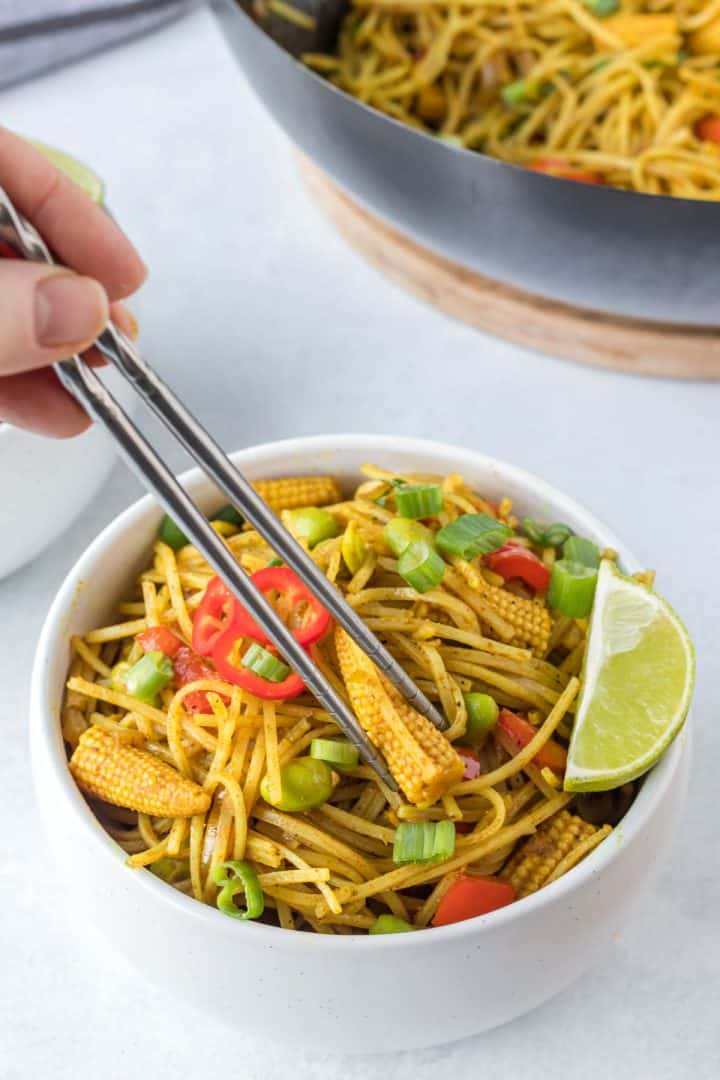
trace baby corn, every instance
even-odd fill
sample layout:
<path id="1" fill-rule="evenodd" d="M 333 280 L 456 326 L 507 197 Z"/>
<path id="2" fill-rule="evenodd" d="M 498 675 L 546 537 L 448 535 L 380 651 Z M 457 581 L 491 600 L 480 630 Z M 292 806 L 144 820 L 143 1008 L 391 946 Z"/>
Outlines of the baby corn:
<path id="1" fill-rule="evenodd" d="M 499 876 L 514 886 L 518 899 L 535 892 L 554 878 L 556 868 L 565 861 L 574 864 L 572 853 L 577 850 L 578 860 L 590 848 L 588 841 L 601 832 L 606 833 L 610 831 L 607 825 L 602 830 L 566 810 L 562 810 L 540 826 L 535 834 L 525 841 L 503 868 Z"/>
<path id="2" fill-rule="evenodd" d="M 464 767 L 463 762 L 447 740 L 429 721 L 410 706 L 341 627 L 336 627 L 335 644 L 342 674 L 356 716 L 371 740 L 384 754 L 390 771 L 409 801 L 418 806 L 430 806 L 462 778 Z"/>
<path id="3" fill-rule="evenodd" d="M 313 506 L 318 507 L 339 502 L 342 497 L 339 486 L 331 476 L 307 476 L 282 478 L 252 483 L 253 488 L 276 514 L 283 510 Z"/>
<path id="4" fill-rule="evenodd" d="M 147 751 L 119 743 L 111 733 L 97 725 L 93 725 L 80 736 L 78 744 L 70 760 L 70 769 L 79 787 L 87 794 L 112 804 L 153 816 L 170 817 L 189 817 L 207 811 L 210 801 L 210 795 L 193 781 L 184 777 L 175 769 Z"/>

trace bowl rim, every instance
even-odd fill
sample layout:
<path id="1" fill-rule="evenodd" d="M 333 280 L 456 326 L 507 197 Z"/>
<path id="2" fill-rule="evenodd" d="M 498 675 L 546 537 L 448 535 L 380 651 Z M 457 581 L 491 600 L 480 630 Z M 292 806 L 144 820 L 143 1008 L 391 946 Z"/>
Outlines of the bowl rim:
<path id="1" fill-rule="evenodd" d="M 264 936 L 268 946 L 281 945 L 300 952 L 315 948 L 350 949 L 359 947 L 380 949 L 431 948 L 448 941 L 491 931 L 558 901 L 600 873 L 638 836 L 668 792 L 684 753 L 687 722 L 658 763 L 649 771 L 630 809 L 608 837 L 567 874 L 533 894 L 493 912 L 444 927 L 433 927 L 431 934 L 359 935 L 325 935 L 287 931 L 260 923 L 247 923 L 253 934 Z M 50 661 L 67 632 L 65 621 L 80 582 L 85 582 L 84 567 L 94 561 L 98 554 L 111 549 L 126 531 L 160 509 L 154 497 L 148 494 L 132 504 L 102 530 L 80 556 L 65 577 L 48 612 L 37 645 L 32 672 L 30 727 L 37 801 L 42 801 L 37 782 L 37 750 L 43 748 L 45 765 L 51 768 L 66 809 L 85 835 L 85 841 L 107 865 L 126 875 L 127 869 L 118 856 L 119 847 L 101 826 L 71 777 L 59 729 L 54 687 L 49 686 Z M 243 467 L 269 467 L 279 455 L 302 457 L 318 452 L 349 451 L 386 455 L 390 460 L 394 452 L 423 456 L 454 457 L 465 462 L 467 470 L 494 470 L 500 481 L 513 482 L 531 490 L 558 511 L 580 519 L 590 535 L 602 537 L 605 545 L 614 548 L 631 571 L 641 568 L 637 559 L 622 541 L 580 503 L 527 470 L 482 453 L 451 444 L 410 437 L 369 433 L 315 435 L 271 441 L 232 452 L 229 456 Z M 158 900 L 218 929 L 232 925 L 223 913 L 174 889 L 148 872 L 126 878 Z M 203 472 L 195 467 L 178 476 L 183 485 L 201 480 Z"/>

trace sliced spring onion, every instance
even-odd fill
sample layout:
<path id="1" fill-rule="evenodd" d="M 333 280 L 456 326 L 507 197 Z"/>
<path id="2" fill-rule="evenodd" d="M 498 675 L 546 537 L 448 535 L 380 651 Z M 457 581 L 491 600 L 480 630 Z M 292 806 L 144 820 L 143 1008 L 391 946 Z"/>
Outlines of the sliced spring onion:
<path id="1" fill-rule="evenodd" d="M 585 6 L 595 15 L 600 18 L 604 18 L 618 11 L 620 6 L 619 0 L 584 0 Z"/>
<path id="2" fill-rule="evenodd" d="M 284 565 L 284 564 L 281 558 L 276 557 L 272 559 L 267 563 L 267 567 L 280 566 Z"/>
<path id="3" fill-rule="evenodd" d="M 131 696 L 142 702 L 147 703 L 154 701 L 156 695 L 170 683 L 174 676 L 174 670 L 171 660 L 162 652 L 155 650 L 145 654 L 126 672 L 123 679 L 126 692 Z"/>
<path id="4" fill-rule="evenodd" d="M 176 551 L 190 543 L 188 538 L 174 521 L 166 513 L 162 520 L 159 531 L 159 539 L 170 547 Z"/>
<path id="5" fill-rule="evenodd" d="M 313 507 L 306 507 L 287 511 L 287 517 L 289 526 L 294 535 L 299 538 L 307 541 L 309 547 L 312 548 L 322 541 L 334 537 L 338 534 L 338 524 L 333 514 L 324 509 Z"/>
<path id="6" fill-rule="evenodd" d="M 171 884 L 180 880 L 185 877 L 189 876 L 189 865 L 187 859 L 177 859 L 165 856 L 152 863 L 148 868 L 154 875 Z"/>
<path id="7" fill-rule="evenodd" d="M 424 485 L 404 485 L 395 489 L 395 497 L 398 514 L 402 517 L 413 519 L 425 518 L 437 514 L 442 511 L 444 503 L 441 486 L 433 483 Z"/>
<path id="8" fill-rule="evenodd" d="M 598 573 L 596 569 L 579 562 L 562 559 L 554 563 L 547 595 L 547 603 L 550 608 L 565 616 L 579 618 L 588 616 L 592 609 Z"/>
<path id="9" fill-rule="evenodd" d="M 126 682 L 126 677 L 132 666 L 128 661 L 121 661 L 114 665 L 111 671 L 111 688 L 117 692 L 123 693 L 127 693 Z"/>
<path id="10" fill-rule="evenodd" d="M 356 768 L 359 762 L 359 753 L 356 747 L 346 740 L 338 739 L 314 738 L 311 743 L 310 750 L 310 756 L 315 759 L 322 760 L 342 772 Z"/>
<path id="11" fill-rule="evenodd" d="M 282 683 L 291 673 L 290 667 L 256 642 L 253 642 L 241 658 L 241 666 L 248 669 L 261 678 L 274 683 Z"/>
<path id="12" fill-rule="evenodd" d="M 600 553 L 596 545 L 590 541 L 577 536 L 572 536 L 564 542 L 563 549 L 563 555 L 564 559 L 572 562 L 580 563 L 592 569 L 598 570 L 600 563 Z"/>
<path id="13" fill-rule="evenodd" d="M 256 873 L 247 862 L 239 860 L 230 860 L 216 865 L 212 871 L 212 882 L 220 888 L 216 901 L 217 908 L 228 916 L 242 920 L 255 919 L 261 916 L 264 910 L 264 895 Z M 235 902 L 235 897 L 242 892 L 245 896 L 245 909 L 239 908 Z"/>
<path id="14" fill-rule="evenodd" d="M 507 84 L 501 89 L 501 97 L 505 105 L 509 108 L 514 108 L 520 105 L 533 100 L 537 97 L 537 87 L 532 83 L 525 80 L 517 80 L 517 81 Z"/>
<path id="15" fill-rule="evenodd" d="M 369 929 L 370 935 L 401 933 L 412 931 L 417 929 L 403 919 L 397 916 L 387 913 L 378 916 L 375 922 Z"/>
<path id="16" fill-rule="evenodd" d="M 499 715 L 499 708 L 494 698 L 485 693 L 473 692 L 464 695 L 467 712 L 467 722 L 464 740 L 470 747 L 480 742 L 489 731 L 494 727 Z"/>
<path id="17" fill-rule="evenodd" d="M 539 546 L 543 546 L 545 533 L 542 526 L 529 517 L 524 517 L 521 522 L 521 526 L 524 533 L 533 543 Z"/>
<path id="18" fill-rule="evenodd" d="M 240 528 L 244 523 L 244 518 L 232 504 L 226 504 L 215 513 L 211 515 L 210 521 L 222 521 L 227 522 Z"/>
<path id="19" fill-rule="evenodd" d="M 502 547 L 511 535 L 513 529 L 484 513 L 462 515 L 439 530 L 435 537 L 436 546 L 444 552 L 468 560 L 480 554 L 488 554 Z"/>
<path id="20" fill-rule="evenodd" d="M 406 548 L 398 558 L 397 569 L 400 576 L 419 593 L 425 593 L 439 584 L 443 577 L 445 569 L 445 563 L 432 546 L 425 541 L 420 540 L 412 543 Z"/>
<path id="21" fill-rule="evenodd" d="M 451 857 L 455 849 L 455 826 L 453 822 L 445 820 L 436 822 L 401 822 L 396 828 L 393 852 L 393 862 L 398 865 L 410 863 L 423 863 L 443 861 Z"/>
<path id="22" fill-rule="evenodd" d="M 543 547 L 561 547 L 572 535 L 572 530 L 566 524 L 558 522 L 550 525 L 545 529 L 543 540 Z"/>
<path id="23" fill-rule="evenodd" d="M 418 541 L 424 541 L 431 545 L 433 544 L 433 535 L 430 529 L 418 522 L 407 518 L 395 517 L 384 526 L 383 535 L 384 541 L 388 547 L 396 556 L 400 556 L 405 549 L 412 543 Z"/>

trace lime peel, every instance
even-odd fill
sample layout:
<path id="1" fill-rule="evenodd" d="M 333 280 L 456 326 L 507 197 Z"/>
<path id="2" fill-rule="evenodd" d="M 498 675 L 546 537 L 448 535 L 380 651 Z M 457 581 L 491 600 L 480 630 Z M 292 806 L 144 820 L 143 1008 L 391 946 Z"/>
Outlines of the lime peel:
<path id="1" fill-rule="evenodd" d="M 569 750 L 564 786 L 567 791 L 601 791 L 615 788 L 642 775 L 655 764 L 681 729 L 688 711 L 694 683 L 695 663 L 693 648 L 687 630 L 669 604 L 650 588 L 621 574 L 612 562 L 605 559 L 600 567 L 575 722 Z"/>

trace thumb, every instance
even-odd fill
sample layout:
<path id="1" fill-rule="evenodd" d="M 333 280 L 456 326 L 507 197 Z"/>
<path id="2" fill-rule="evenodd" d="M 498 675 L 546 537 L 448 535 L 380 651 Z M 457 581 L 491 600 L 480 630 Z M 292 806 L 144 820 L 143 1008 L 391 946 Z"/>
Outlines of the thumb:
<path id="1" fill-rule="evenodd" d="M 77 275 L 69 270 L 13 260 L 0 260 L 0 377 L 42 367 L 86 349 L 101 332 L 109 316 L 108 298 L 102 286 L 93 279 Z"/>

